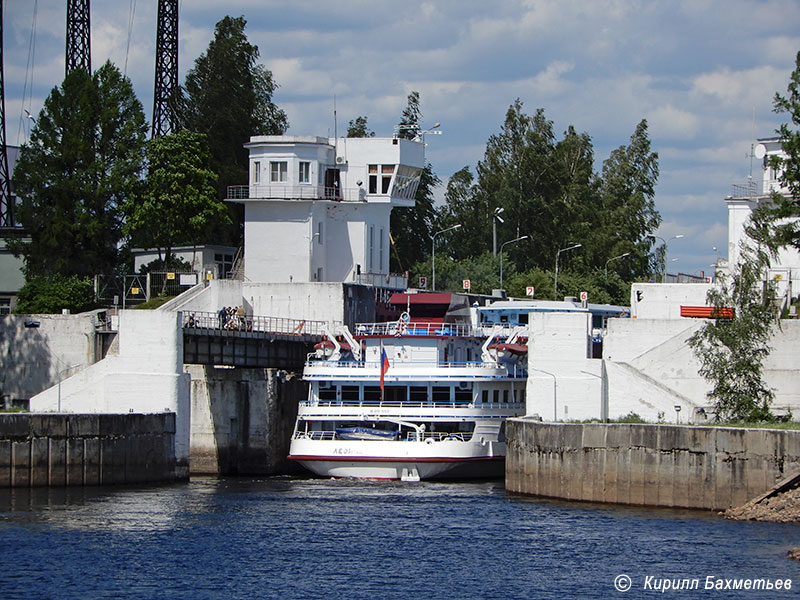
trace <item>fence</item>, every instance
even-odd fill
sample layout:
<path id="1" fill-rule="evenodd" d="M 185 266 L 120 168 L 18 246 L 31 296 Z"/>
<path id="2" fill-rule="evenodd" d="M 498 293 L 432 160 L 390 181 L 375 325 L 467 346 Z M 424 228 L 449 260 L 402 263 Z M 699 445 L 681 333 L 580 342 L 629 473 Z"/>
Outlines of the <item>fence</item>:
<path id="1" fill-rule="evenodd" d="M 198 283 L 198 274 L 194 272 L 165 271 L 142 274 L 134 274 L 111 277 L 95 276 L 95 302 L 108 306 L 119 306 L 123 308 L 130 308 L 158 296 L 176 296 Z"/>

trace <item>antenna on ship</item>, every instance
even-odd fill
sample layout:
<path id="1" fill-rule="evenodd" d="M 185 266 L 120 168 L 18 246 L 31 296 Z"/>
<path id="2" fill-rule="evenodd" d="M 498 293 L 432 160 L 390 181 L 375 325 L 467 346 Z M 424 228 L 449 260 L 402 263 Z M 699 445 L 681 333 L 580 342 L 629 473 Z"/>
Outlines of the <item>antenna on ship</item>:
<path id="1" fill-rule="evenodd" d="M 753 163 L 753 159 L 755 152 L 755 106 L 753 106 L 753 114 L 751 136 L 751 146 L 749 155 L 750 161 L 750 169 L 748 177 L 748 182 L 752 182 Z"/>
<path id="2" fill-rule="evenodd" d="M 334 93 L 333 100 L 333 105 L 334 127 L 334 157 L 338 156 L 337 147 L 338 136 L 337 123 L 336 95 Z"/>

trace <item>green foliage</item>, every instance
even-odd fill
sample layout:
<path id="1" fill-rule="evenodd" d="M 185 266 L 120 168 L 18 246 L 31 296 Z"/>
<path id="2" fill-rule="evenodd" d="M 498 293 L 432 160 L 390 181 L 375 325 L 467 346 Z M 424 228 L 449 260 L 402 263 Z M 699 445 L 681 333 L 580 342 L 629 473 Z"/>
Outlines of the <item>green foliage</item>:
<path id="1" fill-rule="evenodd" d="M 556 140 L 552 125 L 541 108 L 532 115 L 525 114 L 518 99 L 508 110 L 500 133 L 489 138 L 483 160 L 477 165 L 477 179 L 466 166 L 451 177 L 445 193 L 445 204 L 438 212 L 435 228 L 439 230 L 458 224 L 462 226 L 452 236 L 452 255 L 457 260 L 475 257 L 493 248 L 493 223 L 496 228 L 498 252 L 504 242 L 527 234 L 531 238 L 507 247 L 509 261 L 521 272 L 553 269 L 557 252 L 575 243 L 581 243 L 581 248 L 561 255 L 558 268 L 588 275 L 597 280 L 601 271 L 603 280 L 594 287 L 627 304 L 620 296 L 627 282 L 650 275 L 655 258 L 650 252 L 652 242 L 648 237 L 659 225 L 660 217 L 655 209 L 654 191 L 658 173 L 658 156 L 650 150 L 646 121 L 639 122 L 629 145 L 618 148 L 604 164 L 602 178 L 593 171 L 594 155 L 590 137 L 569 127 L 561 141 Z M 604 284 L 606 261 L 626 253 L 630 255 L 609 265 L 609 285 Z M 501 222 L 493 217 L 496 209 L 503 209 Z"/>
<path id="2" fill-rule="evenodd" d="M 350 120 L 348 127 L 346 137 L 351 138 L 357 138 L 374 137 L 375 133 L 368 128 L 367 123 L 367 117 L 363 116 L 359 116 L 354 120 Z"/>
<path id="3" fill-rule="evenodd" d="M 108 274 L 114 270 L 121 231 L 120 205 L 135 187 L 142 169 L 146 127 L 143 111 L 130 82 L 108 61 L 91 76 L 80 69 L 72 70 L 60 87 L 52 90 L 31 132 L 30 141 L 21 148 L 19 160 L 15 168 L 13 185 L 20 201 L 16 213 L 20 223 L 31 235 L 30 243 L 16 240 L 8 244 L 13 252 L 24 257 L 26 277 Z"/>
<path id="4" fill-rule="evenodd" d="M 607 423 L 641 424 L 645 424 L 648 422 L 636 413 L 631 411 L 625 416 L 614 419 L 609 419 Z"/>
<path id="5" fill-rule="evenodd" d="M 213 225 L 230 223 L 225 205 L 217 199 L 213 184 L 217 177 L 208 167 L 210 157 L 206 135 L 183 130 L 177 133 L 151 139 L 147 146 L 148 175 L 141 194 L 130 198 L 124 205 L 125 221 L 124 232 L 131 237 L 134 245 L 146 248 L 157 248 L 160 256 L 169 264 L 173 247 L 180 244 L 197 244 L 202 242 L 204 237 Z"/>
<path id="6" fill-rule="evenodd" d="M 159 295 L 146 302 L 137 305 L 132 308 L 135 310 L 154 310 L 158 308 L 169 301 L 176 297 L 175 296 Z"/>
<path id="7" fill-rule="evenodd" d="M 395 272 L 401 272 L 428 256 L 430 247 L 433 224 L 435 217 L 433 189 L 442 183 L 428 162 L 422 171 L 416 194 L 414 207 L 393 208 L 390 218 L 390 230 L 392 234 L 393 251 L 391 255 L 390 269 Z M 418 134 L 421 115 L 418 92 L 411 92 L 408 97 L 408 104 L 403 113 L 399 129 L 399 137 L 412 139 Z"/>
<path id="8" fill-rule="evenodd" d="M 234 18 L 227 16 L 216 24 L 214 39 L 210 42 L 206 52 L 197 59 L 194 66 L 186 75 L 185 94 L 181 111 L 183 124 L 189 130 L 207 134 L 211 153 L 211 168 L 218 175 L 217 186 L 218 198 L 226 198 L 227 186 L 247 184 L 248 179 L 248 150 L 243 147 L 252 135 L 282 134 L 288 127 L 287 115 L 271 101 L 277 87 L 271 72 L 258 63 L 259 55 L 258 47 L 249 43 L 244 32 L 246 21 L 243 17 Z M 213 236 L 217 243 L 237 244 L 240 237 L 241 206 L 230 204 L 231 217 L 236 227 L 215 228 Z"/>
<path id="9" fill-rule="evenodd" d="M 92 308 L 94 304 L 94 295 L 92 279 L 85 277 L 55 275 L 53 276 L 40 276 L 29 279 L 20 290 L 18 296 L 18 302 L 14 312 L 18 314 L 54 314 L 61 313 L 63 308 L 75 313 L 83 312 Z"/>
<path id="10" fill-rule="evenodd" d="M 708 291 L 707 301 L 717 308 L 733 308 L 734 318 L 719 318 L 707 321 L 690 339 L 689 343 L 701 363 L 700 374 L 713 385 L 708 397 L 714 405 L 717 420 L 772 421 L 769 407 L 775 393 L 763 382 L 763 362 L 769 354 L 769 343 L 777 318 L 777 312 L 773 304 L 773 292 L 771 286 L 762 286 L 761 274 L 766 266 L 763 255 L 756 254 L 743 242 L 740 261 L 730 278 L 723 275 L 718 278 L 718 285 Z"/>

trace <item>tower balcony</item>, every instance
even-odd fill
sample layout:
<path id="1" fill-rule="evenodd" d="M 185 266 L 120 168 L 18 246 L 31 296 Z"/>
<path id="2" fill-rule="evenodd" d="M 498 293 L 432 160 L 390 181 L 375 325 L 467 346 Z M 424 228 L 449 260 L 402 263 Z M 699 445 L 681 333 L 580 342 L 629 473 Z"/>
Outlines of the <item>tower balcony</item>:
<path id="1" fill-rule="evenodd" d="M 365 190 L 361 188 L 350 188 L 342 189 L 334 187 L 318 186 L 305 184 L 301 185 L 271 184 L 254 184 L 252 185 L 238 185 L 228 186 L 226 199 L 230 201 L 255 200 L 294 200 L 301 201 L 316 200 L 346 202 L 367 202 L 367 195 Z M 376 201 L 390 201 L 388 196 L 373 196 L 369 200 Z"/>

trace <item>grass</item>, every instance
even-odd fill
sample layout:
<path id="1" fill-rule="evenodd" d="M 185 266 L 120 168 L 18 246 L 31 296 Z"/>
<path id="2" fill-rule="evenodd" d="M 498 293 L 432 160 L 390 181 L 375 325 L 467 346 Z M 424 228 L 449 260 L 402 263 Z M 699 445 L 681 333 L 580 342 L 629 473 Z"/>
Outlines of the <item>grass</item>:
<path id="1" fill-rule="evenodd" d="M 158 297 L 152 298 L 148 301 L 133 307 L 135 309 L 148 310 L 152 310 L 157 308 L 161 306 L 175 297 L 176 296 L 156 296 Z"/>

